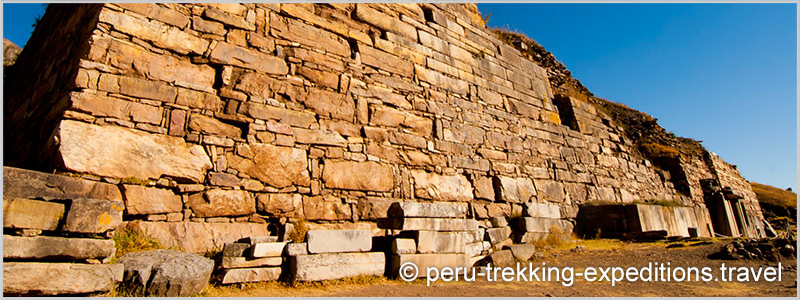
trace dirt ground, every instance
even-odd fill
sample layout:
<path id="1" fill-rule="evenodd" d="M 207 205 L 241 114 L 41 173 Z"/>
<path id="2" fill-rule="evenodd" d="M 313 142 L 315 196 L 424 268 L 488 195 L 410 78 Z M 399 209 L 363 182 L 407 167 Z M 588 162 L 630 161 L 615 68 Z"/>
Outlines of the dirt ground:
<path id="1" fill-rule="evenodd" d="M 737 267 L 733 274 L 736 278 L 740 267 L 753 268 L 757 271 L 761 267 L 776 267 L 778 262 L 710 260 L 705 257 L 709 254 L 715 252 L 728 241 L 716 240 L 710 243 L 682 242 L 683 247 L 666 248 L 670 243 L 659 242 L 651 243 L 631 243 L 612 240 L 586 240 L 554 250 L 545 251 L 545 257 L 534 260 L 534 268 L 544 262 L 547 267 L 573 267 L 576 274 L 589 268 L 618 267 L 646 267 L 650 263 L 670 263 L 670 267 L 710 267 L 715 280 L 708 281 L 656 282 L 619 282 L 612 286 L 610 280 L 588 282 L 583 278 L 575 275 L 573 285 L 565 286 L 560 282 L 549 282 L 489 281 L 478 276 L 474 282 L 435 282 L 428 286 L 424 278 L 409 283 L 399 279 L 389 279 L 381 277 L 364 277 L 318 283 L 302 283 L 296 286 L 275 282 L 216 287 L 210 286 L 201 296 L 234 297 L 287 296 L 330 296 L 363 297 L 385 296 L 398 297 L 446 297 L 450 296 L 473 297 L 500 296 L 555 296 L 559 297 L 580 296 L 602 296 L 606 297 L 627 296 L 767 296 L 797 297 L 797 263 L 794 259 L 782 261 L 781 281 L 767 282 L 762 276 L 757 282 L 751 277 L 749 281 L 721 281 L 720 265 Z M 585 251 L 567 251 L 577 245 L 584 245 Z"/>

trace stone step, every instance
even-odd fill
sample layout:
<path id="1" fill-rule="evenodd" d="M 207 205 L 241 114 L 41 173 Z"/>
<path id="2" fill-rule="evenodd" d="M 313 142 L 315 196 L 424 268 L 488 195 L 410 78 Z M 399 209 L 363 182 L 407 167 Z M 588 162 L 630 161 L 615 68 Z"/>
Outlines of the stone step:
<path id="1" fill-rule="evenodd" d="M 56 230 L 65 212 L 65 205 L 60 203 L 34 200 L 24 199 L 3 199 L 3 228 L 29 229 L 48 230 Z"/>
<path id="2" fill-rule="evenodd" d="M 244 257 L 223 257 L 220 264 L 222 268 L 251 268 L 271 266 L 281 266 L 283 261 L 283 257 L 269 257 L 252 259 L 248 259 Z"/>
<path id="3" fill-rule="evenodd" d="M 227 284 L 251 282 L 257 282 L 274 281 L 279 279 L 282 273 L 282 269 L 279 267 L 268 267 L 264 268 L 249 268 L 227 269 L 222 271 L 219 276 L 221 284 Z"/>
<path id="4" fill-rule="evenodd" d="M 491 261 L 493 267 L 509 267 L 515 265 L 515 259 L 511 251 L 512 250 L 500 250 L 502 251 L 497 251 L 488 256 Z"/>
<path id="5" fill-rule="evenodd" d="M 391 218 L 389 219 L 382 219 L 378 220 L 378 227 L 384 229 L 390 229 L 410 231 L 421 230 L 444 231 L 473 231 L 478 230 L 478 222 L 473 219 L 455 219 L 433 218 Z"/>
<path id="6" fill-rule="evenodd" d="M 289 258 L 290 281 L 316 281 L 337 279 L 361 275 L 384 276 L 386 265 L 386 259 L 384 253 L 378 252 L 370 252 L 366 253 L 330 253 L 294 256 Z"/>
<path id="7" fill-rule="evenodd" d="M 528 261 L 532 257 L 535 252 L 535 246 L 530 244 L 514 244 L 516 245 L 511 245 L 504 247 L 512 252 L 514 258 L 520 261 Z"/>
<path id="8" fill-rule="evenodd" d="M 250 257 L 258 258 L 267 257 L 281 257 L 283 253 L 286 246 L 287 242 L 268 242 L 264 243 L 257 243 L 250 248 Z"/>
<path id="9" fill-rule="evenodd" d="M 3 167 L 3 194 L 4 198 L 26 198 L 31 199 L 41 197 L 45 199 L 64 199 L 83 198 L 100 199 L 118 201 L 122 201 L 122 196 L 118 187 L 114 185 L 67 176 L 46 173 L 10 167 Z"/>
<path id="10" fill-rule="evenodd" d="M 77 198 L 72 200 L 64 222 L 63 231 L 79 233 L 102 233 L 116 228 L 122 221 L 123 212 L 125 208 L 123 201 L 116 201 L 100 199 Z"/>
<path id="11" fill-rule="evenodd" d="M 437 218 L 461 218 L 466 217 L 467 207 L 467 203 L 459 203 L 437 202 L 432 203 L 420 202 L 396 202 L 391 204 L 388 211 L 388 216 L 397 218 L 410 217 Z"/>
<path id="12" fill-rule="evenodd" d="M 3 290 L 4 296 L 13 295 L 60 295 L 81 294 L 110 291 L 123 279 L 124 268 L 123 264 L 81 264 L 59 263 L 25 263 L 3 262 Z"/>
<path id="13" fill-rule="evenodd" d="M 113 256 L 115 252 L 115 243 L 111 240 L 84 238 L 72 238 L 41 236 L 33 237 L 21 237 L 17 236 L 3 235 L 3 258 L 8 259 L 43 259 L 56 260 L 61 259 L 65 260 L 88 259 L 103 259 Z"/>
<path id="14" fill-rule="evenodd" d="M 313 254 L 326 253 L 355 252 L 363 252 L 370 251 L 372 247 L 372 232 L 368 230 L 308 230 L 307 235 L 308 252 Z"/>
<path id="15" fill-rule="evenodd" d="M 462 267 L 466 268 L 471 266 L 470 257 L 465 254 L 402 254 L 400 255 L 393 255 L 391 261 L 391 274 L 397 276 L 399 273 L 400 267 L 407 263 L 413 263 L 417 268 L 419 277 L 424 279 L 427 275 L 427 268 L 437 268 L 440 272 L 442 268 L 449 267 L 454 269 L 457 267 Z"/>

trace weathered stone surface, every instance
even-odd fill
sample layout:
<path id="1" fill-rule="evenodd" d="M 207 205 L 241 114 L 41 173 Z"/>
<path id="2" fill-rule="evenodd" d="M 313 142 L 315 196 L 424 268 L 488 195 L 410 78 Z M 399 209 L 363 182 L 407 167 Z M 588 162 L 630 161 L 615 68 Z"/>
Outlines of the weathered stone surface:
<path id="1" fill-rule="evenodd" d="M 317 145 L 321 145 L 343 147 L 347 146 L 347 142 L 342 136 L 335 132 L 327 130 L 313 130 L 298 128 L 294 128 L 293 130 L 295 134 L 295 142 L 302 144 Z"/>
<path id="2" fill-rule="evenodd" d="M 252 246 L 250 250 L 250 256 L 255 258 L 268 257 L 280 257 L 283 253 L 287 243 L 285 242 L 266 242 L 264 243 L 257 243 Z"/>
<path id="3" fill-rule="evenodd" d="M 33 171 L 9 167 L 3 167 L 3 196 L 6 198 L 20 198 L 31 199 L 35 198 L 52 199 L 72 199 L 82 197 L 97 199 L 104 199 L 118 201 L 122 201 L 122 196 L 119 189 L 115 185 L 66 176 Z"/>
<path id="4" fill-rule="evenodd" d="M 307 243 L 288 243 L 286 247 L 286 255 L 291 256 L 305 255 L 309 254 L 308 251 Z"/>
<path id="5" fill-rule="evenodd" d="M 231 174 L 223 173 L 210 173 L 208 176 L 208 183 L 215 186 L 236 187 L 242 185 L 242 180 L 235 176 Z"/>
<path id="6" fill-rule="evenodd" d="M 172 250 L 151 250 L 153 251 L 136 252 L 127 254 L 121 257 L 119 261 L 125 267 L 125 275 L 123 283 L 133 295 L 142 296 L 177 297 L 193 295 L 203 291 L 209 280 L 215 263 L 209 259 L 196 254 L 184 253 Z"/>
<path id="7" fill-rule="evenodd" d="M 202 182 L 206 171 L 212 167 L 209 157 L 200 145 L 189 145 L 181 138 L 157 134 L 150 134 L 115 126 L 100 126 L 69 120 L 62 120 L 56 135 L 60 142 L 58 153 L 66 168 L 73 171 L 118 178 L 156 179 L 163 176 Z"/>
<path id="8" fill-rule="evenodd" d="M 357 4 L 355 11 L 355 17 L 373 25 L 381 29 L 393 32 L 415 40 L 417 39 L 416 30 L 412 25 L 402 22 L 398 19 L 379 12 L 369 7 L 368 4 Z"/>
<path id="9" fill-rule="evenodd" d="M 67 213 L 62 229 L 63 231 L 79 233 L 102 233 L 116 228 L 122 221 L 123 210 L 125 209 L 124 205 L 122 201 L 115 201 L 95 199 L 78 198 L 80 199 L 72 199 L 69 210 Z"/>
<path id="10" fill-rule="evenodd" d="M 530 178 L 512 178 L 501 176 L 496 176 L 494 179 L 495 192 L 496 192 L 500 200 L 508 202 L 527 202 L 533 197 L 537 195 L 536 190 Z"/>
<path id="11" fill-rule="evenodd" d="M 114 241 L 110 240 L 85 238 L 72 238 L 41 236 L 33 237 L 23 237 L 7 235 L 3 235 L 3 259 L 36 259 L 59 260 L 102 259 L 113 256 L 115 252 L 115 246 Z"/>
<path id="12" fill-rule="evenodd" d="M 510 250 L 503 250 L 497 251 L 489 255 L 493 267 L 510 267 L 515 265 L 515 258 Z"/>
<path id="13" fill-rule="evenodd" d="M 326 116 L 334 119 L 338 119 L 348 121 L 352 121 L 355 111 L 355 105 L 352 98 L 343 94 L 328 91 L 320 89 L 311 89 L 308 96 L 304 99 L 303 103 L 309 108 L 322 116 Z M 338 85 L 338 78 L 336 78 L 336 82 Z"/>
<path id="14" fill-rule="evenodd" d="M 303 216 L 303 197 L 299 194 L 258 194 L 257 199 L 257 211 L 260 213 L 276 216 L 297 217 Z"/>
<path id="15" fill-rule="evenodd" d="M 243 243 L 238 242 L 234 243 L 226 243 L 222 251 L 222 257 L 244 257 L 247 253 L 251 246 L 249 243 Z"/>
<path id="16" fill-rule="evenodd" d="M 251 143 L 245 153 L 241 153 L 244 157 L 230 154 L 228 157 L 229 166 L 274 187 L 279 188 L 295 185 L 308 186 L 310 182 L 308 167 L 307 152 L 300 149 L 256 143 Z"/>
<path id="17" fill-rule="evenodd" d="M 378 252 L 371 252 L 367 253 L 329 253 L 308 255 L 290 256 L 289 261 L 290 281 L 316 281 L 337 279 L 361 275 L 378 276 L 382 276 L 385 270 L 386 264 L 384 253 Z"/>
<path id="18" fill-rule="evenodd" d="M 307 233 L 307 239 L 308 251 L 313 254 L 324 253 L 347 252 L 368 252 L 372 247 L 372 233 L 368 230 L 309 230 Z"/>
<path id="19" fill-rule="evenodd" d="M 421 230 L 422 231 L 417 231 L 412 234 L 417 245 L 417 253 L 464 253 L 466 242 L 463 235 L 459 232 L 444 232 Z"/>
<path id="20" fill-rule="evenodd" d="M 548 203 L 543 203 L 527 202 L 523 204 L 523 216 L 530 217 L 535 217 L 561 219 L 560 207 L 558 204 Z"/>
<path id="21" fill-rule="evenodd" d="M 3 295 L 58 295 L 81 294 L 111 291 L 123 278 L 124 266 L 120 264 L 82 264 L 60 263 L 25 263 L 3 262 Z"/>
<path id="22" fill-rule="evenodd" d="M 65 208 L 64 204 L 51 202 L 23 199 L 3 199 L 3 228 L 33 229 L 46 230 L 55 230 L 59 224 L 64 215 Z"/>
<path id="23" fill-rule="evenodd" d="M 344 202 L 339 198 L 329 194 L 330 195 L 318 196 L 303 196 L 303 213 L 306 219 L 311 220 L 326 220 L 331 221 L 352 220 L 352 209 L 350 205 Z"/>
<path id="24" fill-rule="evenodd" d="M 551 232 L 553 228 L 554 228 L 563 232 L 571 232 L 571 225 L 567 225 L 568 221 L 564 220 L 555 219 L 547 218 L 542 218 L 527 217 L 518 219 L 517 227 L 520 231 L 529 232 L 546 233 Z"/>
<path id="25" fill-rule="evenodd" d="M 475 189 L 475 199 L 481 199 L 493 201 L 495 200 L 495 192 L 492 180 L 491 178 L 482 176 L 478 176 L 477 178 L 473 178 L 472 183 Z"/>
<path id="26" fill-rule="evenodd" d="M 414 189 L 416 197 L 440 201 L 459 201 L 466 202 L 472 200 L 473 196 L 473 190 L 471 185 L 464 175 L 441 175 L 420 170 L 411 170 L 411 174 L 414 180 Z"/>
<path id="27" fill-rule="evenodd" d="M 283 260 L 282 257 L 269 257 L 252 259 L 248 259 L 244 257 L 223 257 L 221 261 L 221 268 L 251 268 L 255 267 L 276 266 L 280 266 Z"/>
<path id="28" fill-rule="evenodd" d="M 181 197 L 166 189 L 152 188 L 139 185 L 127 185 L 122 185 L 122 189 L 125 195 L 125 207 L 127 214 L 133 215 L 150 214 L 156 214 L 177 212 L 181 212 L 183 204 Z"/>
<path id="29" fill-rule="evenodd" d="M 391 273 L 398 276 L 400 267 L 407 263 L 413 263 L 419 271 L 418 275 L 421 279 L 427 277 L 427 268 L 435 268 L 440 270 L 446 267 L 452 268 L 454 269 L 459 267 L 464 268 L 471 267 L 470 258 L 467 254 L 402 254 L 400 255 L 393 255 L 391 259 Z"/>
<path id="30" fill-rule="evenodd" d="M 188 124 L 188 128 L 206 134 L 234 137 L 242 137 L 242 130 L 237 127 L 207 116 L 200 114 L 191 114 Z"/>
<path id="31" fill-rule="evenodd" d="M 472 219 L 453 219 L 431 218 L 410 218 L 398 219 L 394 218 L 392 219 L 385 219 L 379 220 L 378 225 L 380 228 L 412 231 L 417 230 L 450 231 L 469 231 L 478 229 L 478 224 L 476 220 Z"/>
<path id="32" fill-rule="evenodd" d="M 496 244 L 506 240 L 507 239 L 508 239 L 511 233 L 511 228 L 509 227 L 501 227 L 497 228 L 490 228 L 486 230 L 489 240 L 492 244 Z"/>
<path id="33" fill-rule="evenodd" d="M 508 222 L 506 218 L 504 217 L 493 217 L 490 219 L 492 226 L 492 227 L 496 228 L 500 227 L 504 227 L 508 226 Z"/>
<path id="34" fill-rule="evenodd" d="M 222 271 L 219 276 L 222 284 L 242 283 L 249 282 L 257 282 L 274 281 L 279 279 L 282 273 L 282 269 L 279 267 L 263 267 L 259 268 L 247 268 L 227 269 Z"/>
<path id="35" fill-rule="evenodd" d="M 417 253 L 417 248 L 415 240 L 410 238 L 397 238 L 392 241 L 392 250 L 391 248 L 393 254 L 412 254 Z"/>
<path id="36" fill-rule="evenodd" d="M 248 215 L 255 212 L 255 200 L 248 192 L 241 190 L 231 190 L 213 189 L 208 190 L 203 193 L 197 193 L 188 197 L 187 206 L 192 209 L 195 215 L 199 217 L 234 216 Z"/>
<path id="37" fill-rule="evenodd" d="M 391 204 L 388 211 L 388 216 L 400 218 L 407 217 L 419 217 L 442 218 L 462 218 L 466 216 L 467 211 L 467 207 L 466 203 L 453 203 L 437 202 L 433 203 L 417 202 L 396 202 Z"/>
<path id="38" fill-rule="evenodd" d="M 512 254 L 516 260 L 524 262 L 529 260 L 535 252 L 535 246 L 531 244 L 520 244 L 516 245 L 511 245 L 506 247 Z"/>
<path id="39" fill-rule="evenodd" d="M 236 241 L 244 237 L 269 235 L 266 224 L 256 223 L 211 223 L 189 222 L 131 222 L 132 227 L 146 236 L 157 240 L 163 245 L 167 247 L 180 247 L 183 251 L 195 253 L 200 253 L 221 248 L 227 243 Z"/>
<path id="40" fill-rule="evenodd" d="M 465 254 L 470 257 L 474 257 L 478 256 L 482 254 L 484 250 L 488 250 L 490 247 L 490 245 L 484 245 L 490 243 L 488 242 L 484 242 L 483 241 L 479 242 L 469 243 L 465 245 Z"/>
<path id="41" fill-rule="evenodd" d="M 546 201 L 559 203 L 564 201 L 565 197 L 563 183 L 557 181 L 547 180 L 535 180 L 536 188 L 538 192 L 538 197 L 539 201 Z"/>
<path id="42" fill-rule="evenodd" d="M 383 192 L 392 190 L 393 182 L 392 168 L 388 165 L 370 161 L 364 162 L 341 161 L 335 160 L 325 160 L 325 164 L 322 176 L 324 182 L 327 187 L 332 188 Z"/>
<path id="43" fill-rule="evenodd" d="M 284 75 L 288 73 L 288 68 L 285 61 L 275 56 L 268 55 L 257 51 L 244 48 L 223 42 L 218 42 L 211 51 L 210 55 L 210 59 L 215 62 L 221 63 L 254 70 L 269 74 Z"/>

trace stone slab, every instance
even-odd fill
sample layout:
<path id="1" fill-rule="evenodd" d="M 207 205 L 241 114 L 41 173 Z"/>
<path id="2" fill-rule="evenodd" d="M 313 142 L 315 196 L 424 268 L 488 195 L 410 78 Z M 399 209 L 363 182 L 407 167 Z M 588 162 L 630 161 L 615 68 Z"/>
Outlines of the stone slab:
<path id="1" fill-rule="evenodd" d="M 3 259 L 36 259 L 59 260 L 103 259 L 113 256 L 116 250 L 114 241 L 103 239 L 81 238 L 71 238 L 44 236 L 28 237 L 23 237 L 7 235 L 3 235 Z"/>
<path id="2" fill-rule="evenodd" d="M 393 254 L 413 254 L 417 252 L 417 247 L 415 239 L 405 238 L 397 238 L 392 241 L 392 250 L 391 248 Z"/>
<path id="3" fill-rule="evenodd" d="M 397 218 L 390 218 L 388 219 L 380 219 L 378 223 L 379 228 L 388 229 L 392 229 L 408 231 L 428 230 L 437 231 L 471 231 L 478 230 L 478 224 L 476 220 L 472 219 L 455 219 L 433 218 L 405 218 L 401 219 Z"/>
<path id="4" fill-rule="evenodd" d="M 124 265 L 125 274 L 122 288 L 128 291 L 134 296 L 165 297 L 191 296 L 203 291 L 209 282 L 214 266 L 214 261 L 200 255 L 172 250 L 165 250 L 161 249 L 128 253 L 119 258 L 119 262 Z"/>
<path id="5" fill-rule="evenodd" d="M 151 222 L 138 221 L 129 223 L 134 229 L 142 233 L 147 237 L 153 238 L 157 240 L 163 245 L 167 247 L 178 247 L 184 251 L 195 253 L 203 253 L 221 248 L 227 243 L 234 242 L 244 237 L 269 235 L 266 224 L 258 223 L 216 223 L 194 222 Z"/>
<path id="6" fill-rule="evenodd" d="M 393 187 L 393 180 L 392 169 L 390 165 L 370 161 L 364 162 L 341 161 L 333 160 L 326 160 L 324 166 L 322 177 L 327 187 L 351 190 L 358 190 L 378 192 L 383 192 L 390 191 Z"/>
<path id="7" fill-rule="evenodd" d="M 25 263 L 3 262 L 3 290 L 4 296 L 13 295 L 58 295 L 81 294 L 110 291 L 123 279 L 124 268 L 123 264 L 81 264 L 59 263 Z"/>
<path id="8" fill-rule="evenodd" d="M 378 252 L 370 252 L 366 253 L 327 253 L 321 254 L 293 256 L 289 258 L 290 281 L 316 281 L 337 279 L 362 275 L 377 276 L 383 276 L 386 268 L 386 259 L 384 253 Z"/>
<path id="9" fill-rule="evenodd" d="M 222 284 L 244 283 L 249 282 L 259 282 L 274 281 L 279 279 L 282 273 L 282 269 L 279 267 L 264 267 L 260 268 L 249 268 L 227 269 L 222 271 L 219 276 Z"/>
<path id="10" fill-rule="evenodd" d="M 127 185 L 121 185 L 125 196 L 125 203 L 127 214 L 134 215 L 171 213 L 176 212 L 182 212 L 183 206 L 183 202 L 180 196 L 169 190 L 164 189 L 147 187 L 139 185 Z"/>
<path id="11" fill-rule="evenodd" d="M 55 230 L 64 216 L 65 208 L 64 204 L 52 202 L 24 199 L 3 199 L 3 228 L 29 229 L 48 230 Z"/>
<path id="12" fill-rule="evenodd" d="M 223 257 L 244 257 L 247 253 L 251 246 L 247 243 L 240 243 L 227 243 L 223 248 L 222 253 Z"/>
<path id="13" fill-rule="evenodd" d="M 123 213 L 125 207 L 122 201 L 115 201 L 100 199 L 92 199 L 80 198 L 71 200 L 69 211 L 67 213 L 62 229 L 64 231 L 78 233 L 101 233 L 113 230 L 121 224 Z"/>
<path id="14" fill-rule="evenodd" d="M 123 199 L 119 189 L 115 185 L 82 179 L 74 177 L 46 173 L 10 167 L 3 167 L 3 194 L 4 198 L 23 198 L 27 199 L 42 198 L 47 200 L 54 199 L 64 199 L 83 198 L 102 199 L 120 201 Z"/>
<path id="15" fill-rule="evenodd" d="M 266 242 L 264 243 L 257 243 L 252 246 L 250 250 L 250 256 L 255 258 L 268 257 L 280 257 L 283 253 L 287 243 L 285 242 Z"/>
<path id="16" fill-rule="evenodd" d="M 288 243 L 286 247 L 286 254 L 289 256 L 307 255 L 308 254 L 308 248 L 307 243 Z"/>
<path id="17" fill-rule="evenodd" d="M 414 181 L 414 187 L 415 195 L 420 198 L 429 199 L 439 201 L 460 201 L 465 202 L 473 199 L 473 187 L 464 175 L 440 175 L 435 173 L 431 173 L 421 170 L 411 170 L 411 174 Z"/>
<path id="18" fill-rule="evenodd" d="M 559 205 L 551 203 L 543 203 L 527 202 L 523 204 L 523 216 L 528 217 L 533 217 L 550 218 L 557 219 L 561 218 L 560 208 Z"/>
<path id="19" fill-rule="evenodd" d="M 529 232 L 547 233 L 552 231 L 552 228 L 555 228 L 564 232 L 571 232 L 570 226 L 566 225 L 567 221 L 563 220 L 547 218 L 528 217 L 518 219 L 517 227 L 520 231 Z"/>
<path id="20" fill-rule="evenodd" d="M 440 270 L 446 267 L 454 268 L 461 267 L 465 268 L 471 266 L 470 257 L 465 254 L 403 254 L 401 255 L 393 255 L 391 261 L 391 274 L 397 276 L 399 272 L 400 267 L 407 263 L 412 263 L 417 267 L 419 277 L 424 279 L 427 275 L 427 268 L 436 268 Z"/>
<path id="21" fill-rule="evenodd" d="M 493 267 L 509 267 L 515 264 L 515 259 L 511 251 L 512 250 L 503 250 L 497 251 L 492 253 L 489 257 L 492 263 Z"/>
<path id="22" fill-rule="evenodd" d="M 277 266 L 281 266 L 283 261 L 282 257 L 269 257 L 252 259 L 248 259 L 244 257 L 223 257 L 221 261 L 220 266 L 227 269 L 236 268 L 253 268 L 258 267 Z"/>
<path id="23" fill-rule="evenodd" d="M 533 182 L 530 178 L 512 178 L 501 176 L 497 176 L 492 179 L 499 199 L 506 202 L 524 202 L 528 201 L 533 197 L 537 195 Z"/>
<path id="24" fill-rule="evenodd" d="M 458 203 L 436 202 L 431 203 L 423 202 L 396 202 L 391 204 L 388 211 L 388 216 L 400 218 L 407 217 L 418 217 L 441 218 L 461 218 L 466 217 L 467 209 L 466 203 Z"/>
<path id="25" fill-rule="evenodd" d="M 496 244 L 508 239 L 512 232 L 510 227 L 502 227 L 498 228 L 490 228 L 486 230 L 487 232 L 487 236 L 489 237 L 489 241 L 493 244 Z"/>
<path id="26" fill-rule="evenodd" d="M 369 251 L 372 247 L 372 232 L 368 230 L 308 230 L 307 235 L 308 252 L 313 254 L 324 253 L 349 252 L 364 252 Z"/>

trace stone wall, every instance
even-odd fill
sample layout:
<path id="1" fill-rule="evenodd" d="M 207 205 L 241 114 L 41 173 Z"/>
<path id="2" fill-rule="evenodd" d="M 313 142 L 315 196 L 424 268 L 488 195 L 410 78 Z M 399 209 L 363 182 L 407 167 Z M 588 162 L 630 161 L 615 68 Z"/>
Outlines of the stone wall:
<path id="1" fill-rule="evenodd" d="M 481 22 L 474 4 L 271 4 L 107 4 L 100 6 L 70 6 L 73 10 L 91 12 L 77 28 L 92 32 L 87 38 L 68 37 L 90 49 L 58 58 L 73 58 L 76 70 L 56 87 L 66 108 L 54 110 L 40 97 L 32 97 L 33 88 L 22 89 L 18 99 L 31 99 L 33 115 L 57 116 L 58 124 L 43 127 L 54 131 L 42 154 L 34 160 L 12 151 L 10 159 L 19 166 L 51 170 L 33 163 L 43 160 L 59 171 L 81 174 L 86 178 L 120 185 L 126 204 L 125 216 L 164 239 L 199 252 L 219 242 L 185 246 L 185 233 L 219 223 L 267 224 L 280 225 L 300 219 L 312 220 L 311 227 L 366 228 L 382 236 L 374 221 L 385 217 L 390 204 L 399 201 L 453 201 L 469 203 L 469 217 L 487 221 L 491 216 L 521 217 L 524 202 L 558 203 L 563 218 L 574 218 L 581 203 L 596 201 L 627 203 L 638 201 L 667 200 L 703 207 L 702 196 L 679 194 L 660 169 L 655 168 L 605 115 L 584 101 L 553 95 L 544 69 L 495 37 Z M 43 130 L 19 131 L 19 140 L 41 141 Z M 37 33 L 31 40 L 50 39 L 66 36 L 66 32 Z M 28 71 L 38 73 L 60 62 L 43 60 Z M 39 118 L 15 118 L 15 126 L 34 124 Z M 50 9 L 43 20 L 59 17 Z M 25 111 L 20 104 L 6 109 Z"/>

